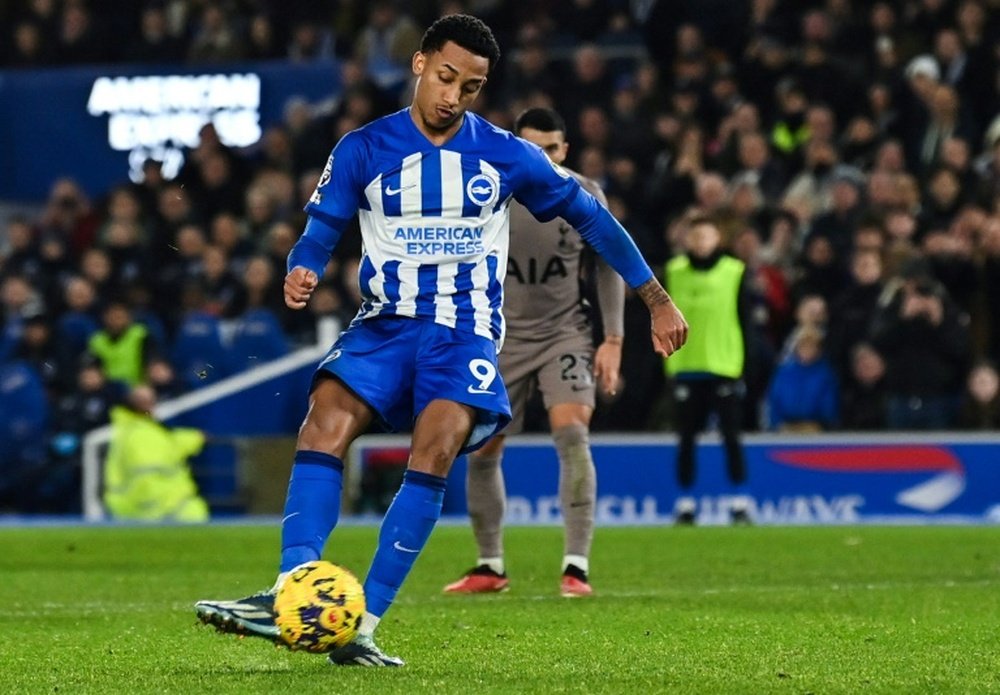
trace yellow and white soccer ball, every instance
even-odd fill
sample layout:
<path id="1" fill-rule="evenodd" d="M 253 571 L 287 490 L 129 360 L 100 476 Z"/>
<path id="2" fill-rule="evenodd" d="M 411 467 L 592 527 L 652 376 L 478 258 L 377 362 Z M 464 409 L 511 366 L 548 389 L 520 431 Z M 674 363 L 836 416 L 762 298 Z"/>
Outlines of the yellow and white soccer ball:
<path id="1" fill-rule="evenodd" d="M 327 652 L 350 642 L 357 633 L 365 608 L 365 600 L 362 586 L 351 572 L 330 562 L 321 560 L 304 563 L 292 569 L 279 586 L 274 605 L 276 621 L 282 640 L 293 649 L 317 653 Z"/>

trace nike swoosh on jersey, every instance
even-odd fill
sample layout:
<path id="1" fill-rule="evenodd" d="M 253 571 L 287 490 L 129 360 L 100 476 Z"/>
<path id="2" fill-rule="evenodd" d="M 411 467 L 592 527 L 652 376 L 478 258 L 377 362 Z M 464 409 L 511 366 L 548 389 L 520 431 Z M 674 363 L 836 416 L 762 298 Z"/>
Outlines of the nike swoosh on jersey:
<path id="1" fill-rule="evenodd" d="M 399 541 L 395 541 L 393 545 L 394 548 L 403 552 L 412 553 L 417 553 L 420 551 L 417 549 L 411 549 L 401 545 Z"/>
<path id="2" fill-rule="evenodd" d="M 400 194 L 402 191 L 410 189 L 414 187 L 414 185 L 409 185 L 394 189 L 390 186 L 386 186 L 385 191 L 386 196 L 394 196 Z"/>
<path id="3" fill-rule="evenodd" d="M 495 392 L 490 391 L 482 389 L 478 389 L 470 385 L 467 388 L 468 393 L 476 395 L 495 395 Z"/>

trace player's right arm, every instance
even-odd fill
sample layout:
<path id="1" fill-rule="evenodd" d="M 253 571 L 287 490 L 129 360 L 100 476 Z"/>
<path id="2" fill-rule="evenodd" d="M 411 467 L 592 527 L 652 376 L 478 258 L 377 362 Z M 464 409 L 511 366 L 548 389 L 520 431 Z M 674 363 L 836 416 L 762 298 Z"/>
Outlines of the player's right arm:
<path id="1" fill-rule="evenodd" d="M 305 207 L 309 216 L 303 233 L 290 252 L 287 261 L 287 273 L 284 284 L 284 296 L 287 307 L 294 309 L 304 308 L 323 275 L 332 252 L 349 222 L 357 212 L 364 189 L 364 165 L 368 158 L 365 138 L 360 132 L 354 131 L 344 136 L 331 153 L 316 188 Z"/>

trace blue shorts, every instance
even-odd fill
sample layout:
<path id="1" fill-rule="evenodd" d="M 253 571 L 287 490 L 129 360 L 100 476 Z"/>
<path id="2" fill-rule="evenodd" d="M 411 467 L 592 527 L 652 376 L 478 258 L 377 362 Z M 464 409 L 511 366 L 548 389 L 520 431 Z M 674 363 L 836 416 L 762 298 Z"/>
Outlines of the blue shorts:
<path id="1" fill-rule="evenodd" d="M 508 396 L 498 370 L 495 343 L 490 339 L 465 333 L 428 321 L 402 317 L 371 318 L 352 324 L 338 339 L 317 369 L 317 376 L 324 372 L 334 375 L 371 408 L 391 431 L 411 430 L 417 416 L 434 399 L 444 399 L 468 405 L 475 409 L 477 417 L 472 433 L 460 453 L 466 453 L 480 447 L 511 421 L 511 412 Z"/>

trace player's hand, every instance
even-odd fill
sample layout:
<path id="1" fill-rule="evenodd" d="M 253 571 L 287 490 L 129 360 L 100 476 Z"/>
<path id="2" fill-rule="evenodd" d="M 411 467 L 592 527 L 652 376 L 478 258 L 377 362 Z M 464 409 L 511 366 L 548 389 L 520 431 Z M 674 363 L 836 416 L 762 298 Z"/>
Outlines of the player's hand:
<path id="1" fill-rule="evenodd" d="M 688 325 L 681 312 L 671 300 L 651 307 L 652 331 L 652 339 L 654 348 L 657 353 L 666 358 L 678 350 L 685 344 L 688 334 Z"/>
<path id="2" fill-rule="evenodd" d="M 284 283 L 284 297 L 286 305 L 292 309 L 299 310 L 304 308 L 316 287 L 319 280 L 316 273 L 298 265 L 287 274 Z"/>
<path id="3" fill-rule="evenodd" d="M 594 376 L 599 388 L 605 393 L 615 396 L 619 379 L 622 353 L 622 336 L 610 336 L 597 348 L 594 359 Z"/>

